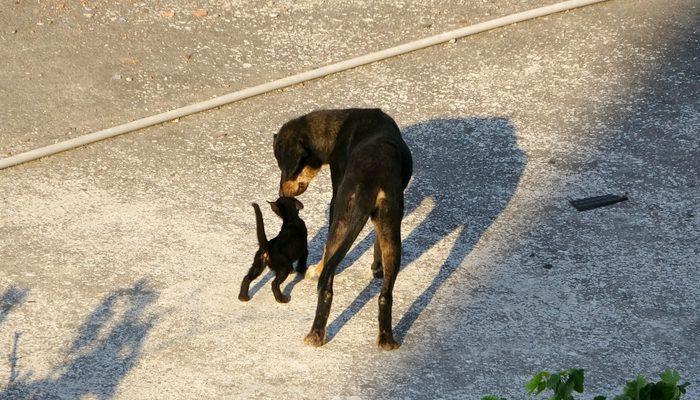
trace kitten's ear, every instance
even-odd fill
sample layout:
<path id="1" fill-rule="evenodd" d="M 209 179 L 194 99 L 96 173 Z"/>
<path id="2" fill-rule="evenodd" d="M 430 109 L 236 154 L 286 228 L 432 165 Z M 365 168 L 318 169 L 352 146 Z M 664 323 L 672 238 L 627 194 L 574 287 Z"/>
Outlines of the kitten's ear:
<path id="1" fill-rule="evenodd" d="M 295 205 L 297 210 L 301 210 L 305 207 L 304 206 L 300 201 L 295 198 L 294 199 Z"/>
<path id="2" fill-rule="evenodd" d="M 278 206 L 276 202 L 272 202 L 268 201 L 273 212 L 279 216 L 281 216 L 279 207 Z"/>

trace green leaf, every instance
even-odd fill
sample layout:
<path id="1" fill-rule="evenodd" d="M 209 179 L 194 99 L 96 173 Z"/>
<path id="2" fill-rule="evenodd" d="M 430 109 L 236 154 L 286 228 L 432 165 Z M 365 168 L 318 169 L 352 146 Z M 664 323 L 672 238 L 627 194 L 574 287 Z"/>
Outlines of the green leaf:
<path id="1" fill-rule="evenodd" d="M 681 394 L 679 390 L 675 384 L 671 384 L 662 381 L 652 385 L 649 391 L 650 398 L 654 399 L 663 400 L 675 400 L 679 399 Z"/>
<path id="2" fill-rule="evenodd" d="M 559 384 L 561 380 L 561 376 L 560 375 L 555 373 L 551 375 L 547 381 L 546 386 L 547 388 L 555 390 Z"/>
<path id="3" fill-rule="evenodd" d="M 507 400 L 504 398 L 500 397 L 491 395 L 487 395 L 487 396 L 482 397 L 481 400 Z"/>
<path id="4" fill-rule="evenodd" d="M 678 371 L 669 369 L 666 369 L 659 375 L 662 381 L 671 385 L 675 385 L 679 382 L 681 377 Z"/>
<path id="5" fill-rule="evenodd" d="M 532 379 L 525 384 L 525 388 L 528 394 L 538 394 L 545 389 L 544 384 L 546 384 L 546 380 L 549 376 L 549 373 L 546 371 L 540 371 L 533 376 Z"/>
<path id="6" fill-rule="evenodd" d="M 623 395 L 619 395 L 614 397 L 613 400 L 632 400 L 628 395 L 624 394 Z"/>
<path id="7" fill-rule="evenodd" d="M 642 376 L 638 374 L 635 380 L 631 381 L 628 381 L 623 390 L 623 394 L 627 396 L 632 400 L 641 400 L 640 394 L 642 390 L 647 384 L 646 379 Z"/>
<path id="8" fill-rule="evenodd" d="M 565 382 L 565 383 L 558 385 L 556 392 L 555 392 L 559 399 L 563 399 L 561 400 L 567 399 L 571 397 L 573 391 L 574 383 L 571 379 L 570 379 Z"/>
<path id="9" fill-rule="evenodd" d="M 685 394 L 686 392 L 685 388 L 691 384 L 689 382 L 685 382 L 684 384 L 678 386 L 678 388 L 681 393 L 681 394 Z"/>
<path id="10" fill-rule="evenodd" d="M 581 393 L 583 393 L 584 389 L 584 371 L 581 369 L 572 369 L 570 373 L 570 378 L 569 378 L 573 383 L 573 388 L 576 392 Z"/>

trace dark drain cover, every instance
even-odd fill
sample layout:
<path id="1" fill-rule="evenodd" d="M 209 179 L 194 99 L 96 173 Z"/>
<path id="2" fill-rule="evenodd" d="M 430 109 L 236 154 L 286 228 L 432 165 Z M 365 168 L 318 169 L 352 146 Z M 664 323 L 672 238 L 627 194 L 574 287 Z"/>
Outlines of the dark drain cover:
<path id="1" fill-rule="evenodd" d="M 574 200 L 570 200 L 570 204 L 579 211 L 583 211 L 597 208 L 614 204 L 620 202 L 628 200 L 628 198 L 626 195 L 622 196 L 607 194 L 607 195 L 598 196 L 579 199 Z"/>

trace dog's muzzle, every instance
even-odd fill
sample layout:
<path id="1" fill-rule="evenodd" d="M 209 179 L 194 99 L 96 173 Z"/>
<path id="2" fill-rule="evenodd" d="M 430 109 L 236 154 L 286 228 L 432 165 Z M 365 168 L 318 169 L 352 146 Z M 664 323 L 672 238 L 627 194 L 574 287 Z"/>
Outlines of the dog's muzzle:
<path id="1" fill-rule="evenodd" d="M 299 195 L 303 193 L 308 187 L 308 183 L 304 182 L 292 181 L 283 181 L 280 185 L 279 195 L 286 197 L 294 197 Z"/>
<path id="2" fill-rule="evenodd" d="M 293 179 L 285 179 L 284 175 L 281 180 L 279 194 L 280 196 L 293 197 L 300 195 L 308 188 L 309 183 L 316 175 L 320 168 L 313 168 L 306 165 L 299 174 Z"/>

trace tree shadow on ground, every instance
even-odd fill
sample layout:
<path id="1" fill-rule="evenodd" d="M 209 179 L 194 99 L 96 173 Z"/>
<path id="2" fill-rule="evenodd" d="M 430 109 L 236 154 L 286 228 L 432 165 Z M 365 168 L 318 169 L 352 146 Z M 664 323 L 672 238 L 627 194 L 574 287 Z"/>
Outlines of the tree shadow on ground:
<path id="1" fill-rule="evenodd" d="M 108 399 L 113 397 L 121 381 L 129 372 L 140 358 L 143 344 L 157 317 L 146 310 L 157 298 L 157 294 L 144 280 L 140 280 L 130 287 L 114 291 L 106 296 L 81 326 L 65 357 L 66 361 L 50 371 L 46 378 L 34 379 L 32 370 L 23 373 L 17 370 L 17 350 L 21 333 L 15 333 L 13 347 L 9 356 L 10 372 L 9 380 L 0 390 L 0 399 L 39 398 L 43 399 L 62 398 L 85 398 Z"/>
<path id="2" fill-rule="evenodd" d="M 436 119 L 406 127 L 401 131 L 412 152 L 414 161 L 414 174 L 406 192 L 406 216 L 410 215 L 425 201 L 432 201 L 432 208 L 427 215 L 402 241 L 402 269 L 411 265 L 430 249 L 450 234 L 456 233 L 457 237 L 442 265 L 421 265 L 435 272 L 433 280 L 416 298 L 394 328 L 396 339 L 401 343 L 413 324 L 446 280 L 462 263 L 478 240 L 507 204 L 515 191 L 526 164 L 524 153 L 517 147 L 513 125 L 506 119 L 495 117 L 473 118 Z M 381 280 L 373 280 L 360 293 L 353 302 L 330 323 L 327 330 L 328 341 L 379 292 Z M 374 234 L 370 233 L 351 250 L 339 268 L 340 273 L 354 263 L 373 246 Z M 310 243 L 309 247 L 312 254 L 321 254 L 328 226 L 319 230 Z"/>
<path id="3" fill-rule="evenodd" d="M 10 312 L 15 308 L 21 304 L 25 300 L 28 290 L 14 286 L 9 286 L 3 293 L 0 297 L 0 325 L 2 325 L 5 320 Z"/>

